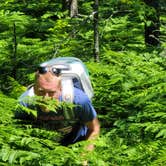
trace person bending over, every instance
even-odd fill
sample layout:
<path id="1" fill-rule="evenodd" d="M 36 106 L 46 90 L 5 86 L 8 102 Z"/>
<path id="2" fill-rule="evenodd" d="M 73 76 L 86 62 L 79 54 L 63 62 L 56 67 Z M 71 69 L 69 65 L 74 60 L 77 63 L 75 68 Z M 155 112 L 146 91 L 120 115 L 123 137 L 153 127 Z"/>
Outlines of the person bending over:
<path id="1" fill-rule="evenodd" d="M 66 146 L 82 140 L 88 140 L 96 138 L 99 134 L 100 130 L 100 125 L 97 116 L 97 114 L 90 100 L 87 96 L 82 90 L 75 87 L 73 88 L 74 92 L 74 96 L 73 103 L 75 105 L 72 111 L 74 115 L 72 119 L 68 118 L 65 117 L 64 110 L 59 110 L 55 112 L 50 111 L 47 107 L 39 105 L 34 108 L 37 109 L 37 121 L 39 121 L 43 123 L 52 123 L 54 126 L 54 128 L 65 133 L 63 138 L 61 139 L 60 144 Z M 33 108 L 31 104 L 32 103 L 27 103 L 23 100 L 27 97 L 40 96 L 42 96 L 43 100 L 51 99 L 55 99 L 59 101 L 59 102 L 63 102 L 62 91 L 61 80 L 61 76 L 58 76 L 54 74 L 50 70 L 43 74 L 38 71 L 35 74 L 35 78 L 34 85 L 21 95 L 20 100 L 21 105 L 25 106 L 26 107 Z M 17 111 L 15 115 L 16 118 L 24 119 L 28 119 L 28 115 L 25 113 L 18 111 Z M 89 150 L 94 149 L 93 145 L 88 146 Z"/>

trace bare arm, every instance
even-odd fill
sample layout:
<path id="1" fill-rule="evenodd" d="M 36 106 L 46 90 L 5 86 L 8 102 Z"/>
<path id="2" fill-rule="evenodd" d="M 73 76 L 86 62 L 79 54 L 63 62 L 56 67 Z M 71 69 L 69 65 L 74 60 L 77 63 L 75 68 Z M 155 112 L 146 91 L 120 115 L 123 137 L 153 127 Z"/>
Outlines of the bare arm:
<path id="1" fill-rule="evenodd" d="M 92 140 L 98 137 L 100 132 L 100 126 L 99 122 L 97 118 L 95 118 L 91 121 L 86 123 L 87 128 L 88 126 L 88 131 L 86 136 L 86 140 Z M 89 147 L 88 145 L 87 150 L 91 150 L 90 151 L 94 149 L 94 145 L 93 144 L 89 144 Z"/>
<path id="2" fill-rule="evenodd" d="M 86 125 L 88 128 L 88 132 L 86 136 L 86 138 L 87 140 L 94 139 L 98 136 L 99 136 L 100 130 L 100 126 L 99 122 L 97 118 L 95 118 L 91 121 L 86 123 Z"/>

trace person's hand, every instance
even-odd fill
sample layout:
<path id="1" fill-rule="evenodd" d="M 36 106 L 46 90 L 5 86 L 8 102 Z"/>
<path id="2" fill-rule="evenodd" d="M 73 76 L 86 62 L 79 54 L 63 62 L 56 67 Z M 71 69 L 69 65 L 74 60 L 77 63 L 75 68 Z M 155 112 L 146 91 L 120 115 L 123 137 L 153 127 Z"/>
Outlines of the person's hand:
<path id="1" fill-rule="evenodd" d="M 86 148 L 86 150 L 91 151 L 95 150 L 94 149 L 94 144 L 90 143 L 92 144 L 89 144 Z"/>
<path id="2" fill-rule="evenodd" d="M 83 166 L 88 166 L 88 161 L 86 160 L 84 161 L 83 162 Z"/>

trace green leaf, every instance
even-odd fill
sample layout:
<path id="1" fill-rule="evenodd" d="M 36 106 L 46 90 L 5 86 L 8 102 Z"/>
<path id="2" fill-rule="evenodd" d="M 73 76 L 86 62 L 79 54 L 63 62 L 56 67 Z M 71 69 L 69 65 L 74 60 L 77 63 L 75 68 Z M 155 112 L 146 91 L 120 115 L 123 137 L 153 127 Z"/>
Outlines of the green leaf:
<path id="1" fill-rule="evenodd" d="M 156 134 L 156 138 L 157 138 L 161 137 L 166 138 L 166 129 L 161 129 L 157 135 Z"/>

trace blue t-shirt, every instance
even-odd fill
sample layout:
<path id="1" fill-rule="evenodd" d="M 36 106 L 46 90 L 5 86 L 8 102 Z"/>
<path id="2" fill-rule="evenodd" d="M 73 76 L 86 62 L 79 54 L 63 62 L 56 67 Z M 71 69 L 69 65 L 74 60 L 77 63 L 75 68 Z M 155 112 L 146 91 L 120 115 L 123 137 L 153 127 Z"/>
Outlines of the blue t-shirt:
<path id="1" fill-rule="evenodd" d="M 74 87 L 74 98 L 73 103 L 75 106 L 73 110 L 74 114 L 74 122 L 73 124 L 73 119 L 65 119 L 64 114 L 63 115 L 62 111 L 57 113 L 58 114 L 53 115 L 56 120 L 57 123 L 62 123 L 67 125 L 70 124 L 74 125 L 77 124 L 77 129 L 74 134 L 71 138 L 70 143 L 73 143 L 80 139 L 81 137 L 85 137 L 87 133 L 88 129 L 86 125 L 85 124 L 90 121 L 91 121 L 98 116 L 90 100 L 86 94 L 81 90 L 77 88 Z M 21 96 L 20 101 L 21 104 L 26 107 L 27 107 L 31 106 L 25 102 L 24 101 L 23 99 L 28 96 L 34 96 L 34 92 L 33 87 L 27 91 Z M 41 112 L 39 109 L 39 115 L 46 116 L 50 113 L 47 113 Z M 59 100 L 62 101 L 62 96 L 60 96 Z M 72 123 L 69 122 L 72 121 Z M 65 123 L 68 122 L 70 123 Z"/>
<path id="2" fill-rule="evenodd" d="M 80 129 L 76 135 L 75 139 L 73 140 L 74 142 L 78 140 L 76 139 L 79 139 L 80 135 L 82 138 L 82 136 L 86 136 L 87 130 L 87 126 L 86 128 L 85 123 L 93 120 L 97 115 L 95 110 L 91 103 L 91 102 L 85 93 L 81 90 L 77 88 L 74 88 L 74 102 L 72 102 L 76 105 L 78 105 L 78 109 L 77 106 L 75 112 L 78 117 L 78 119 L 82 122 L 82 126 L 81 124 Z"/>

